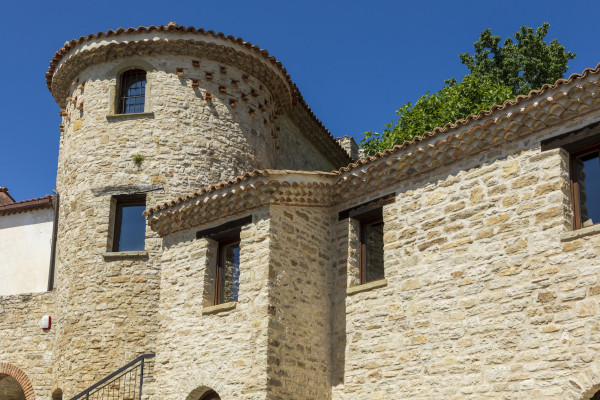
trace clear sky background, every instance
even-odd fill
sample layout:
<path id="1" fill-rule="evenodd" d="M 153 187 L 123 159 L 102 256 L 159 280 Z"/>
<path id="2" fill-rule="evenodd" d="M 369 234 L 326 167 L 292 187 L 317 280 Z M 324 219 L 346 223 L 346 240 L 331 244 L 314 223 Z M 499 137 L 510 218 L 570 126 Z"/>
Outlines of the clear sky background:
<path id="1" fill-rule="evenodd" d="M 232 0 L 112 1 L 21 1 L 3 1 L 0 34 L 2 92 L 0 99 L 0 186 L 7 187 L 17 201 L 49 194 L 55 186 L 59 137 L 59 109 L 46 87 L 44 75 L 52 56 L 67 40 L 110 29 L 166 24 L 172 19 L 180 25 L 200 27 L 239 37 L 267 50 L 283 64 L 316 115 L 335 136 L 349 135 L 360 141 L 362 132 L 369 130 L 381 131 L 383 124 L 392 121 L 398 108 L 428 91 L 437 91 L 448 77 L 460 78 L 468 72 L 457 57 L 459 53 L 473 50 L 472 44 L 486 27 L 503 38 L 510 36 L 523 25 L 537 27 L 546 22 L 551 23 L 548 40 L 554 38 L 578 56 L 569 63 L 569 75 L 597 65 L 600 61 L 600 36 L 598 32 L 599 1 L 527 0 L 396 1 L 286 0 L 268 1 Z"/>

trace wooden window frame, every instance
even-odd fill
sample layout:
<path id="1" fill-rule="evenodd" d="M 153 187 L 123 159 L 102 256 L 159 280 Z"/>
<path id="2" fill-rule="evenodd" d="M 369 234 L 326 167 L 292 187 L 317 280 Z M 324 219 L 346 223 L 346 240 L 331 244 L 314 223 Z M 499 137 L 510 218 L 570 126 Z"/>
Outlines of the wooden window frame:
<path id="1" fill-rule="evenodd" d="M 115 207 L 113 235 L 112 248 L 111 250 L 114 252 L 119 252 L 119 243 L 121 234 L 122 222 L 122 212 L 118 212 L 125 206 L 139 206 L 141 205 L 146 206 L 146 195 L 134 195 L 132 196 L 116 196 L 115 198 L 116 202 Z"/>
<path id="2" fill-rule="evenodd" d="M 367 239 L 366 235 L 367 231 L 366 227 L 372 225 L 383 223 L 382 208 L 379 208 L 373 212 L 379 214 L 377 215 L 368 216 L 357 218 L 360 223 L 359 246 L 359 273 L 360 285 L 368 283 L 367 279 Z"/>
<path id="3" fill-rule="evenodd" d="M 235 243 L 241 242 L 241 231 L 243 226 L 252 223 L 252 214 L 239 219 L 228 222 L 213 228 L 206 229 L 196 232 L 196 238 L 200 239 L 204 238 L 213 240 L 217 242 L 217 253 L 216 257 L 214 290 L 213 305 L 223 304 L 221 300 L 221 282 L 223 278 L 223 260 L 222 251 L 223 247 Z"/>
<path id="4" fill-rule="evenodd" d="M 580 181 L 579 180 L 580 172 L 576 167 L 576 159 L 595 152 L 600 152 L 600 144 L 596 144 L 570 153 L 570 172 L 569 170 L 570 180 L 571 194 L 573 214 L 573 223 L 574 231 L 583 228 L 581 218 L 579 190 Z M 600 221 L 592 225 L 600 225 Z"/>
<path id="5" fill-rule="evenodd" d="M 223 251 L 225 247 L 234 244 L 239 244 L 241 241 L 239 232 L 237 232 L 237 235 L 228 236 L 220 239 L 217 246 L 217 258 L 215 280 L 215 290 L 214 305 L 224 304 L 222 297 L 222 286 L 225 284 L 223 275 L 224 263 Z"/>

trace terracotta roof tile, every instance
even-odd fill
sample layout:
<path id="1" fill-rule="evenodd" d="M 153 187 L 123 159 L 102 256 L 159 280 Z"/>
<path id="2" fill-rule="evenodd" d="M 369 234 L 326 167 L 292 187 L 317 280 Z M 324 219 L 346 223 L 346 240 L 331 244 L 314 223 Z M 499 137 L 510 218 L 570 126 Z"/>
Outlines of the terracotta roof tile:
<path id="1" fill-rule="evenodd" d="M 53 204 L 54 196 L 46 195 L 47 196 L 15 202 L 8 204 L 0 205 L 0 216 L 15 214 L 37 210 L 47 208 L 52 208 Z"/>
<path id="2" fill-rule="evenodd" d="M 0 206 L 14 203 L 15 201 L 9 193 L 7 188 L 5 187 L 0 187 Z"/>
<path id="3" fill-rule="evenodd" d="M 57 51 L 50 62 L 48 70 L 45 75 L 48 89 L 52 92 L 52 79 L 58 65 L 63 58 L 77 45 L 85 42 L 103 37 L 110 38 L 108 37 L 137 33 L 146 33 L 156 31 L 180 33 L 195 33 L 206 36 L 211 36 L 216 38 L 220 38 L 245 47 L 254 51 L 267 61 L 276 67 L 283 75 L 290 86 L 293 100 L 301 105 L 312 121 L 322 130 L 328 144 L 334 148 L 340 153 L 336 155 L 346 160 L 344 162 L 352 161 L 350 158 L 331 133 L 316 116 L 306 102 L 295 84 L 281 63 L 268 53 L 268 51 L 250 43 L 240 38 L 229 35 L 199 28 L 180 26 L 174 23 L 170 23 L 167 25 L 156 26 L 152 25 L 148 27 L 141 26 L 137 28 L 130 27 L 126 29 L 121 27 L 115 30 L 82 36 L 65 43 L 62 48 Z"/>

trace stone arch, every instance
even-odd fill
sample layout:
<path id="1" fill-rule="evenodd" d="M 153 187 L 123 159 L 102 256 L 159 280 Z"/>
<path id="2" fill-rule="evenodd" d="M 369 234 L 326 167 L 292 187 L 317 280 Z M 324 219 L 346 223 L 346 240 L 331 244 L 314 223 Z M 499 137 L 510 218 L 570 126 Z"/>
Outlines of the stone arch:
<path id="1" fill-rule="evenodd" d="M 0 379 L 9 376 L 15 379 L 20 386 L 25 396 L 25 400 L 35 400 L 35 395 L 33 387 L 29 378 L 20 368 L 7 362 L 0 362 Z"/>
<path id="2" fill-rule="evenodd" d="M 220 396 L 212 389 L 208 387 L 204 386 L 200 386 L 190 392 L 186 399 L 187 400 L 221 400 Z"/>
<path id="3" fill-rule="evenodd" d="M 600 392 L 600 364 L 596 363 L 590 363 L 588 367 L 578 373 L 565 377 L 562 385 L 564 390 L 561 397 L 567 400 L 589 400 L 596 399 L 596 395 Z"/>
<path id="4" fill-rule="evenodd" d="M 142 69 L 148 72 L 155 71 L 156 67 L 146 60 L 134 58 L 134 59 L 127 60 L 120 63 L 109 70 L 106 74 L 106 78 L 109 79 L 115 78 L 119 76 L 124 72 L 131 69 Z"/>

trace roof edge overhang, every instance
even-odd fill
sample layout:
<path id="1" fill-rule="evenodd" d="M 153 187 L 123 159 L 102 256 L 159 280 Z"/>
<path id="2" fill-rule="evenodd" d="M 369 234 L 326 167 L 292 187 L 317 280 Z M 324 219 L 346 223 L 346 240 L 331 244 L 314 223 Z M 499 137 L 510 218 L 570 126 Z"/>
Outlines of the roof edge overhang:
<path id="1" fill-rule="evenodd" d="M 111 30 L 74 39 L 66 43 L 52 58 L 46 77 L 47 85 L 59 106 L 63 107 L 73 81 L 78 74 L 89 66 L 112 59 L 124 58 L 128 55 L 141 57 L 152 53 L 180 54 L 209 59 L 233 66 L 247 72 L 261 81 L 271 91 L 280 113 L 288 115 L 297 126 L 305 126 L 302 133 L 324 154 L 336 165 L 346 165 L 352 161 L 345 151 L 312 111 L 282 64 L 266 51 L 239 38 L 192 27 L 185 27 L 171 23 L 167 25 Z"/>

